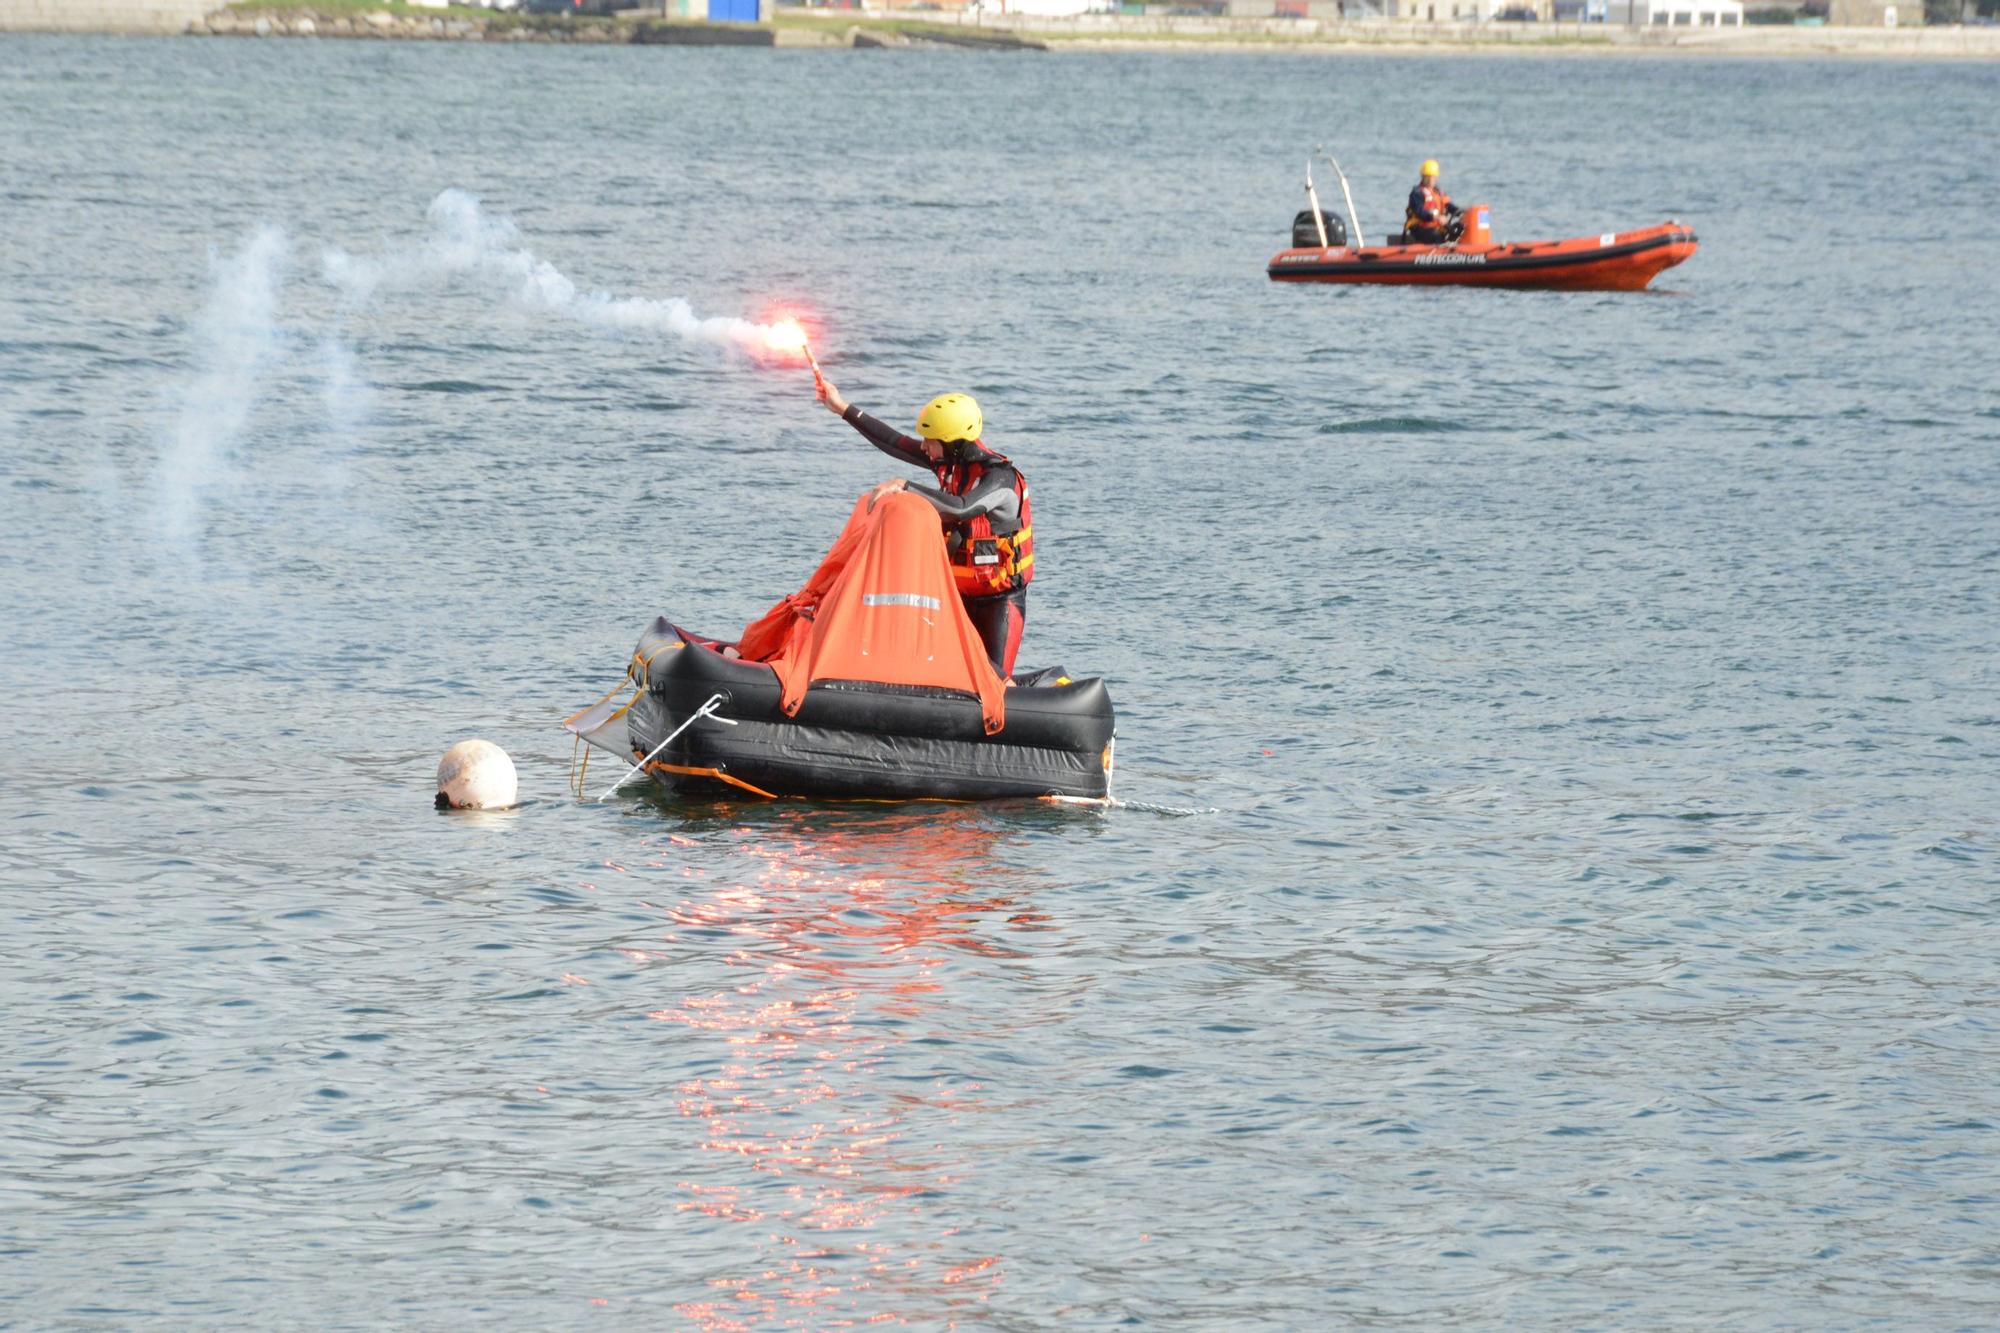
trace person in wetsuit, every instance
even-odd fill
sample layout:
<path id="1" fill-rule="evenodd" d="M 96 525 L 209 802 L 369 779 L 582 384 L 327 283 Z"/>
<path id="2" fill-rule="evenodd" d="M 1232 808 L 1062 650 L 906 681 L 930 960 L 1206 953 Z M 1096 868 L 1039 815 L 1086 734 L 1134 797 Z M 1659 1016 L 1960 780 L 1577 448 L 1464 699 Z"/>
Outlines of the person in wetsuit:
<path id="1" fill-rule="evenodd" d="M 1033 576 L 1032 528 L 1027 484 L 1016 466 L 982 444 L 983 415 L 972 397 L 957 392 L 940 395 L 924 407 L 917 421 L 919 436 L 907 436 L 849 403 L 823 376 L 816 383 L 818 399 L 887 455 L 932 471 L 938 487 L 912 485 L 907 488 L 932 503 L 943 524 L 955 586 L 999 676 L 1010 677 L 1025 625 L 1028 585 Z"/>
<path id="2" fill-rule="evenodd" d="M 1460 210 L 1438 186 L 1439 166 L 1435 159 L 1421 163 L 1419 183 L 1410 193 L 1406 214 L 1405 233 L 1409 242 L 1435 244 L 1456 240 L 1461 232 Z"/>

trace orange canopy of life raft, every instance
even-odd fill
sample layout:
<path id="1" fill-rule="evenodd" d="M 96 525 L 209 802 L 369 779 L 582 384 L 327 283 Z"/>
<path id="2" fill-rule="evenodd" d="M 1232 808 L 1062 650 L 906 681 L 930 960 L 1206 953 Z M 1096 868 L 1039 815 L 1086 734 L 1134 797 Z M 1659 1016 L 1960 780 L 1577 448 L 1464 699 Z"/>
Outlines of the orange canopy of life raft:
<path id="1" fill-rule="evenodd" d="M 736 646 L 743 660 L 770 664 L 782 683 L 782 710 L 795 716 L 810 685 L 825 681 L 861 681 L 959 690 L 979 697 L 985 732 L 993 735 L 1004 727 L 1004 683 L 997 675 L 955 589 L 938 514 L 928 502 L 896 482 L 881 485 L 860 497 L 829 553 L 800 590 L 786 597 L 745 629 Z"/>

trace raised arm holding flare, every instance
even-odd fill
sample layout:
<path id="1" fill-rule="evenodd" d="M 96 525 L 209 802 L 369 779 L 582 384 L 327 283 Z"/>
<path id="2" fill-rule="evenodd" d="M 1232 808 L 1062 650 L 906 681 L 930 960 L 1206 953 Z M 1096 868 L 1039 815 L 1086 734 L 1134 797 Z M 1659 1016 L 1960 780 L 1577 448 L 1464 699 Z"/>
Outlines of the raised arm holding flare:
<path id="1" fill-rule="evenodd" d="M 937 487 L 910 485 L 936 509 L 943 525 L 955 586 L 998 674 L 1005 678 L 1012 672 L 1025 624 L 1027 586 L 1033 576 L 1033 542 L 1028 487 L 1019 470 L 1004 456 L 987 449 L 982 442 L 983 415 L 969 395 L 949 392 L 930 401 L 918 416 L 918 436 L 907 436 L 849 403 L 822 374 L 815 381 L 818 399 L 886 454 L 934 473 Z"/>

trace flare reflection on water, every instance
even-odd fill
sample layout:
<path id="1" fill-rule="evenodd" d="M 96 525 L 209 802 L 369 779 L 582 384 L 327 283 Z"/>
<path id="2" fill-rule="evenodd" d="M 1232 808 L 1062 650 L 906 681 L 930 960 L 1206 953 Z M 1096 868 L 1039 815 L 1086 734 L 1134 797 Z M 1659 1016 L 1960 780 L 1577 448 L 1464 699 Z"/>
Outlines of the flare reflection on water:
<path id="1" fill-rule="evenodd" d="M 861 1308 L 902 1321 L 949 1322 L 975 1313 L 1005 1273 L 1002 1257 L 960 1236 L 941 1205 L 960 1176 L 977 1169 L 978 1119 L 997 1111 L 990 1090 L 938 1063 L 927 1078 L 911 1079 L 907 1051 L 891 1065 L 886 1056 L 911 1042 L 965 1037 L 969 1019 L 949 989 L 954 955 L 1001 961 L 1025 956 L 1004 935 L 1049 928 L 1022 892 L 996 893 L 992 885 L 1019 880 L 994 854 L 1002 826 L 990 813 L 967 807 L 936 806 L 895 813 L 792 812 L 723 830 L 750 868 L 743 881 L 694 892 L 665 910 L 673 931 L 662 956 L 705 942 L 723 943 L 740 980 L 724 989 L 681 994 L 648 1015 L 714 1047 L 712 1071 L 679 1086 L 679 1110 L 701 1125 L 706 1168 L 677 1181 L 682 1209 L 739 1231 L 731 1240 L 744 1261 L 708 1279 L 711 1294 L 675 1306 L 704 1329 L 745 1328 L 790 1314 L 815 1327 Z"/>

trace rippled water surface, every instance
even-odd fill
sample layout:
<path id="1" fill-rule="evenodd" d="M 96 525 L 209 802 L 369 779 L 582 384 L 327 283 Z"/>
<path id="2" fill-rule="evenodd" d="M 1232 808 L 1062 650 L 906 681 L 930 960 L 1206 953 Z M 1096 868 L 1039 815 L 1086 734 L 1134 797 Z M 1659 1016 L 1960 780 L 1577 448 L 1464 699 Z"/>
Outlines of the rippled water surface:
<path id="1" fill-rule="evenodd" d="M 2000 284 L 1967 233 L 2000 189 L 1992 67 L 1562 58 L 1024 57 L 11 38 L 0 40 L 0 939 L 0 1325 L 842 1327 L 1989 1326 L 2000 1320 L 1996 929 L 2000 929 L 2000 401 L 1994 358 Z M 1023 660 L 1105 673 L 1120 707 L 1120 809 L 574 801 L 559 718 L 609 688 L 650 615 L 730 634 L 808 572 L 861 488 L 898 470 L 812 403 L 805 378 L 685 330 L 674 297 L 699 318 L 804 311 L 849 396 L 898 422 L 941 388 L 969 388 L 1035 486 L 1040 562 Z M 1315 139 L 1340 149 L 1370 231 L 1387 229 L 1423 155 L 1509 239 L 1688 220 L 1703 251 L 1642 296 L 1275 288 L 1264 280 Z M 529 800 L 511 813 L 439 817 L 428 808 L 436 756 L 470 734 L 510 749 Z"/>

